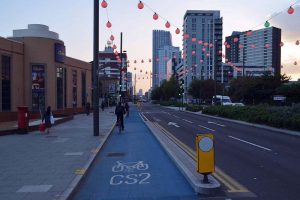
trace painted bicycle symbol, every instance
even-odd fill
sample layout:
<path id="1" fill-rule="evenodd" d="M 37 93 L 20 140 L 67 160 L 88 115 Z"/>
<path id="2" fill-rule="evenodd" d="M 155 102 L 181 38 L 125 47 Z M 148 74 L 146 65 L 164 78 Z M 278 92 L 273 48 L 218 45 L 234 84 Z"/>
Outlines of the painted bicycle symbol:
<path id="1" fill-rule="evenodd" d="M 145 163 L 144 162 L 144 161 L 131 162 L 127 162 L 115 161 L 118 163 L 112 167 L 112 171 L 115 172 L 124 172 L 122 171 L 129 172 L 134 172 L 136 170 L 140 171 L 141 170 L 147 170 L 149 167 L 149 165 Z"/>

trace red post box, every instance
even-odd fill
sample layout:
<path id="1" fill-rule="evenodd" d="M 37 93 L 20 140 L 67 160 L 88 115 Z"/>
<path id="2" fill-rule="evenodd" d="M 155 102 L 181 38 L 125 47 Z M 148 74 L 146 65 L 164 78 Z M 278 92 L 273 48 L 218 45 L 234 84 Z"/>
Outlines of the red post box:
<path id="1" fill-rule="evenodd" d="M 21 106 L 17 107 L 18 109 L 18 128 L 20 132 L 20 133 L 24 133 L 24 134 L 28 132 L 29 123 L 29 119 L 28 108 L 27 106 Z"/>

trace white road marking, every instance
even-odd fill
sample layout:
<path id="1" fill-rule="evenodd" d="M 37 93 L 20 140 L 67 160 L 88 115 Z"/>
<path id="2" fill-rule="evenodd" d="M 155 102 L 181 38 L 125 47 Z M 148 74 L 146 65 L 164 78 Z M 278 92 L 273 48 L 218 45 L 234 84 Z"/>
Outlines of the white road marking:
<path id="1" fill-rule="evenodd" d="M 211 131 L 216 131 L 213 129 L 211 129 L 207 127 L 200 125 L 198 125 L 198 126 Z"/>
<path id="2" fill-rule="evenodd" d="M 178 128 L 179 127 L 181 126 L 179 126 L 175 123 L 173 122 L 169 122 L 168 124 L 169 126 L 172 125 Z"/>
<path id="3" fill-rule="evenodd" d="M 223 127 L 225 127 L 225 125 L 216 123 L 214 122 L 208 121 L 209 124 L 213 124 Z"/>
<path id="4" fill-rule="evenodd" d="M 175 115 L 172 115 L 176 118 L 181 118 Z"/>
<path id="5" fill-rule="evenodd" d="M 153 117 L 154 120 L 158 122 L 162 121 L 161 120 L 157 118 Z"/>
<path id="6" fill-rule="evenodd" d="M 244 140 L 231 136 L 227 136 L 229 137 L 236 140 L 249 144 L 255 146 L 259 148 L 261 148 L 268 151 L 273 151 L 271 149 L 258 145 Z"/>
<path id="7" fill-rule="evenodd" d="M 194 122 L 184 119 L 181 120 L 185 121 L 189 123 L 193 123 Z"/>

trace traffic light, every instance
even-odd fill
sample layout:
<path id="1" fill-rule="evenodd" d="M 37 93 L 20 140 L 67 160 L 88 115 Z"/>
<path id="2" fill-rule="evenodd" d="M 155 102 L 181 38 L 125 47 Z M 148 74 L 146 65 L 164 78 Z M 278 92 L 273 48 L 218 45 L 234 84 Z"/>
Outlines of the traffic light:
<path id="1" fill-rule="evenodd" d="M 180 92 L 179 90 L 180 94 L 182 94 L 184 93 L 184 81 L 182 78 L 179 83 L 180 87 Z"/>

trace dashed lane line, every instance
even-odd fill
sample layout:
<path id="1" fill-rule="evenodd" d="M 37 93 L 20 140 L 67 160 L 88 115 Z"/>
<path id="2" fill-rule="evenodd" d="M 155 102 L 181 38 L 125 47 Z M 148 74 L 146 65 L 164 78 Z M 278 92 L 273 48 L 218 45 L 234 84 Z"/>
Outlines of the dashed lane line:
<path id="1" fill-rule="evenodd" d="M 201 125 L 198 125 L 198 126 L 211 131 L 215 131 L 215 130 Z"/>
<path id="2" fill-rule="evenodd" d="M 237 140 L 244 143 L 257 147 L 268 151 L 273 151 L 271 149 L 264 147 L 263 146 L 252 143 L 245 140 L 240 139 L 232 136 L 228 136 L 228 137 L 233 139 L 236 140 Z"/>
<path id="3" fill-rule="evenodd" d="M 181 119 L 184 121 L 192 124 L 193 122 L 185 119 Z"/>

